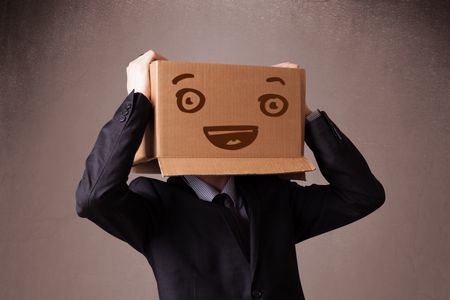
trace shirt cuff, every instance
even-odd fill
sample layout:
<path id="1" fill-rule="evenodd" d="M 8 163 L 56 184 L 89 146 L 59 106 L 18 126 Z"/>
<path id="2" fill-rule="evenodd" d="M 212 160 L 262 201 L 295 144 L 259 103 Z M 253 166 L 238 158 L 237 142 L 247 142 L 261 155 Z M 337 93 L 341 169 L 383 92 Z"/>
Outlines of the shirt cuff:
<path id="1" fill-rule="evenodd" d="M 319 110 L 320 109 L 316 109 L 316 110 L 312 112 L 306 116 L 306 122 L 308 123 L 314 120 L 320 116 L 321 116 L 321 114 Z"/>

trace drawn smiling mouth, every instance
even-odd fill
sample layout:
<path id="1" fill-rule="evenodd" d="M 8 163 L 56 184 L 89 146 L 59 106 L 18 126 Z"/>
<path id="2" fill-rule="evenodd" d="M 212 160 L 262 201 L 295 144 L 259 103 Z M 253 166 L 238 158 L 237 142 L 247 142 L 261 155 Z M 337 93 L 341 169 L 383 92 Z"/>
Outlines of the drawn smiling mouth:
<path id="1" fill-rule="evenodd" d="M 232 126 L 207 126 L 203 128 L 204 133 L 210 142 L 217 147 L 228 150 L 235 150 L 243 148 L 249 145 L 256 139 L 258 132 L 258 126 L 244 125 L 236 125 Z"/>

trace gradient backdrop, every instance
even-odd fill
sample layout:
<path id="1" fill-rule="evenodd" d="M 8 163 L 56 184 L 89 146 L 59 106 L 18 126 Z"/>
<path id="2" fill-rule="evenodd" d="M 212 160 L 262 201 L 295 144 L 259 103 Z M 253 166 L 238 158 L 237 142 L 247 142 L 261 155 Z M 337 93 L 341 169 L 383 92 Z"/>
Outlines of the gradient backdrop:
<path id="1" fill-rule="evenodd" d="M 157 299 L 157 289 L 153 274 L 145 258 L 125 243 L 107 234 L 91 222 L 76 216 L 74 194 L 88 155 L 102 126 L 109 120 L 126 95 L 126 65 L 151 47 L 171 59 L 212 62 L 268 65 L 288 61 L 300 64 L 307 71 L 307 102 L 310 107 L 323 109 L 351 139 L 365 156 L 373 172 L 385 186 L 387 197 L 385 205 L 373 214 L 353 224 L 297 245 L 301 279 L 307 299 L 393 299 L 397 300 L 450 299 L 450 134 L 449 1 L 336 1 L 291 0 L 287 1 L 200 1 L 148 1 L 138 0 L 116 1 L 83 0 L 25 1 L 3 0 L 0 5 L 0 142 L 0 299 Z M 308 177 L 308 183 L 326 183 L 318 171 Z M 305 156 L 313 157 L 308 148 Z"/>

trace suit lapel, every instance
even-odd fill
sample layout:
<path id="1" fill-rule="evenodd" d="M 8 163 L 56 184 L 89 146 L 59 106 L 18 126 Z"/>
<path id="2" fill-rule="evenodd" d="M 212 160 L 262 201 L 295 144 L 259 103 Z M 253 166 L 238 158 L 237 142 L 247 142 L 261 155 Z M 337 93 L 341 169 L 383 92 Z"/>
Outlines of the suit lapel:
<path id="1" fill-rule="evenodd" d="M 257 267 L 258 257 L 259 253 L 260 233 L 261 200 L 257 190 L 252 183 L 244 179 L 248 176 L 235 176 L 236 187 L 241 194 L 244 198 L 248 205 L 249 218 L 250 224 L 250 262 L 251 278 L 253 278 Z"/>

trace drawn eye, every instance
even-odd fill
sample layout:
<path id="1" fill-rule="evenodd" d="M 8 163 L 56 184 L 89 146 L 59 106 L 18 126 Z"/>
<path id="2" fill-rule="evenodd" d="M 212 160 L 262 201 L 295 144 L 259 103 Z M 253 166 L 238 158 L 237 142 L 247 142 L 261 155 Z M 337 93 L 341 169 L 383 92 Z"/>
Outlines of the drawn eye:
<path id="1" fill-rule="evenodd" d="M 268 116 L 275 117 L 283 115 L 287 110 L 288 108 L 288 101 L 283 96 L 274 94 L 267 94 L 260 96 L 258 100 L 260 103 L 260 108 L 263 113 Z"/>
<path id="2" fill-rule="evenodd" d="M 188 113 L 194 113 L 201 109 L 204 106 L 205 102 L 205 96 L 199 91 L 195 89 L 189 88 L 185 88 L 180 90 L 176 93 L 177 101 L 178 108 L 183 112 Z"/>

